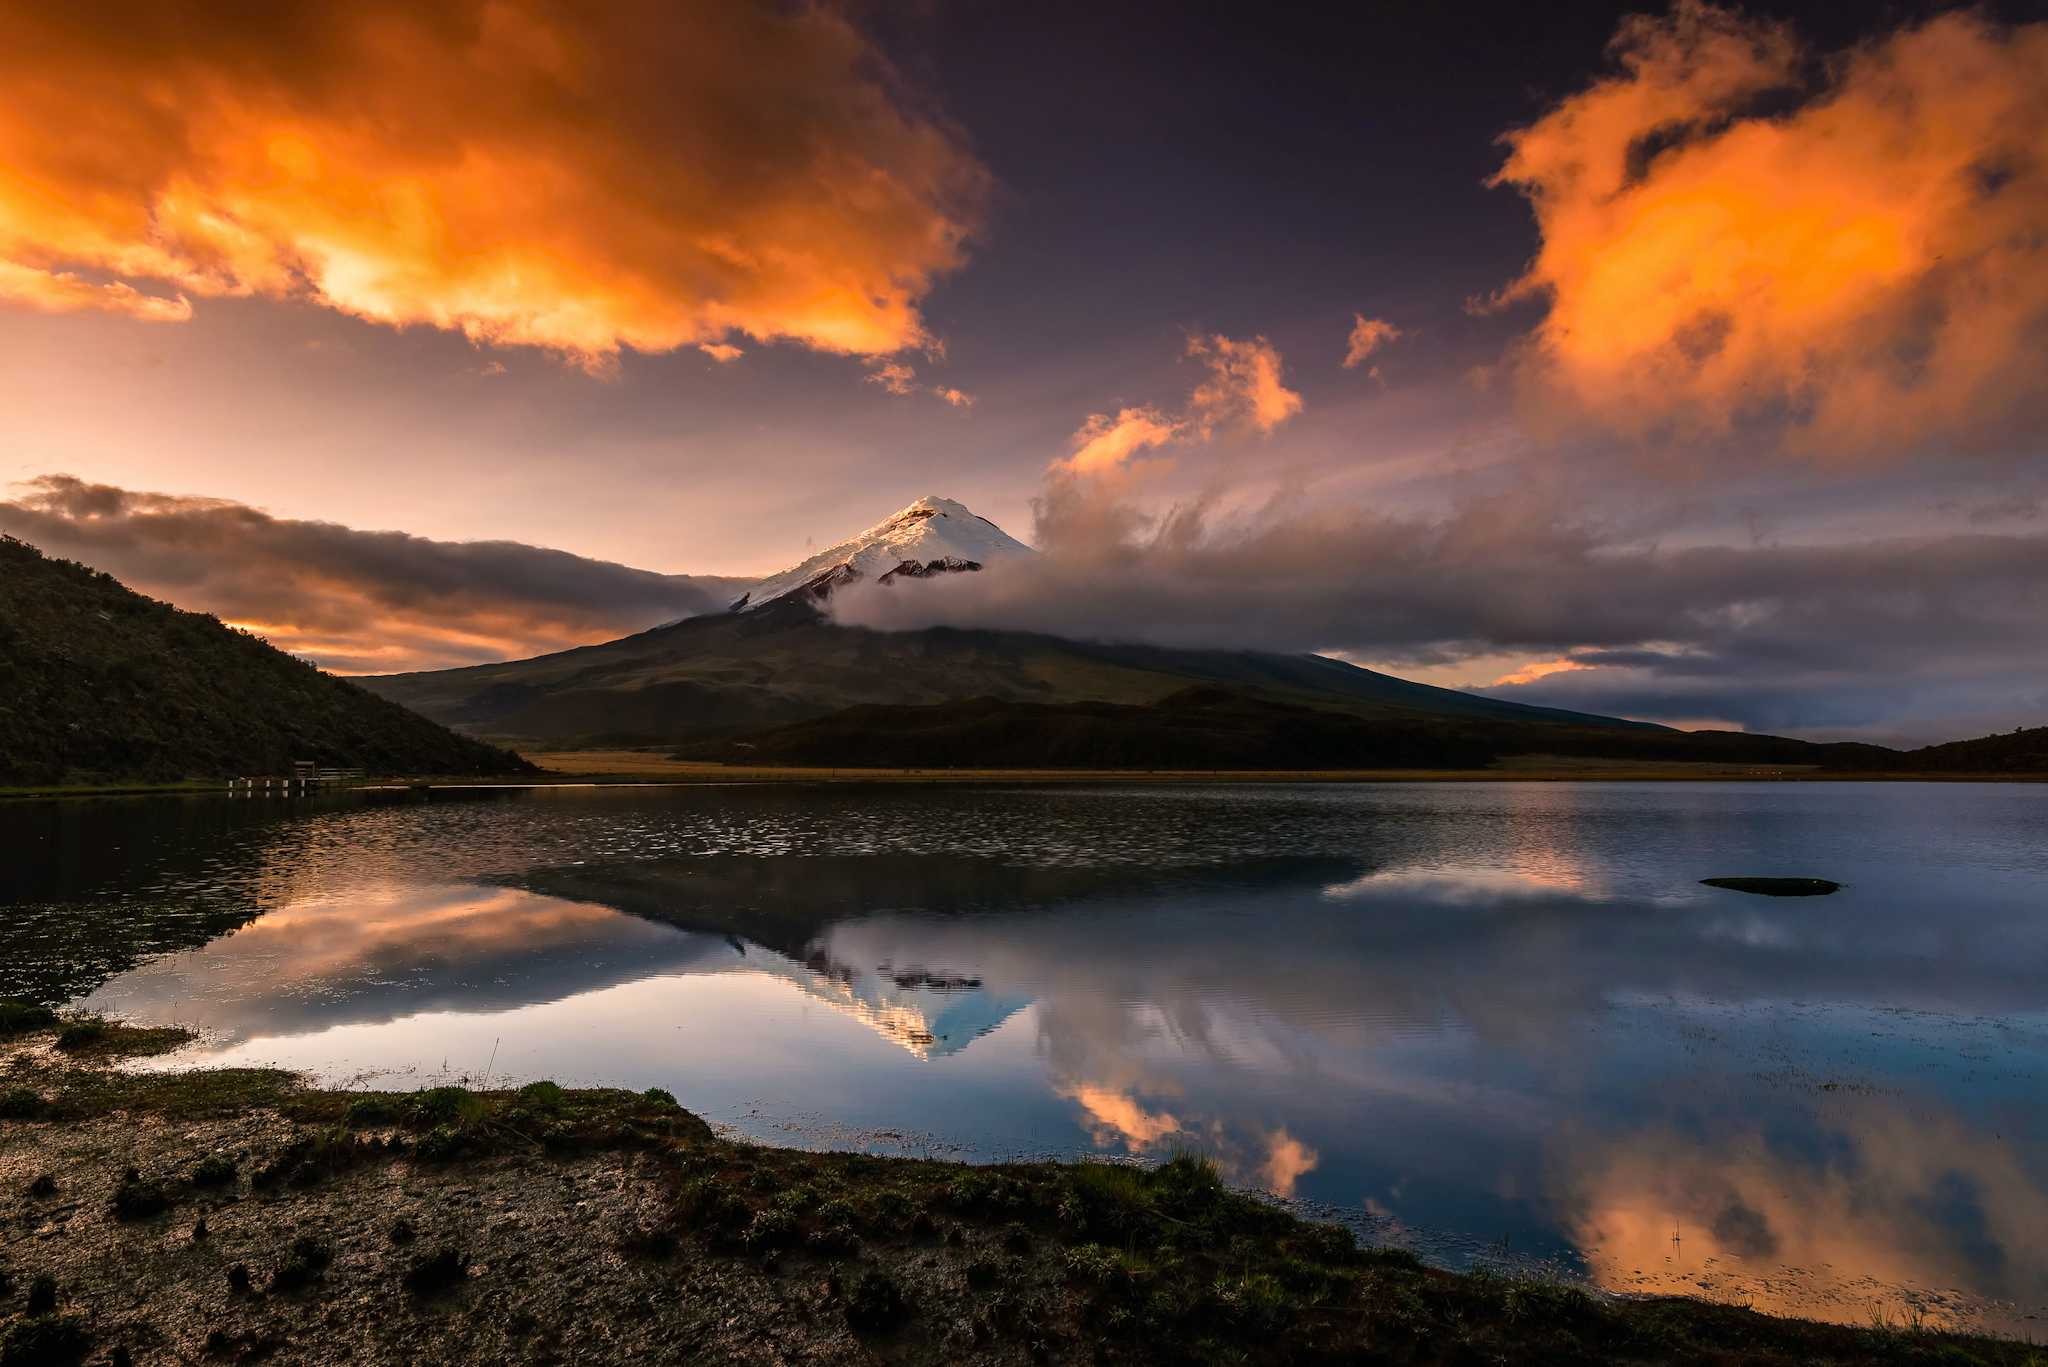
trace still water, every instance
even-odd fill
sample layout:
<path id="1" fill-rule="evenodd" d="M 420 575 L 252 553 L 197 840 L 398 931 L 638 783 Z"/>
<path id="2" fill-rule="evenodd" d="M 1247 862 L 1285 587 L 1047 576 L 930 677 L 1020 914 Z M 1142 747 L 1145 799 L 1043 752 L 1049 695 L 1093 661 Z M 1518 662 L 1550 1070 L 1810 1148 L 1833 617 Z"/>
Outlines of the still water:
<path id="1" fill-rule="evenodd" d="M 2048 785 L 1714 784 L 1011 788 L 710 787 L 516 790 L 394 805 L 174 799 L 0 806 L 0 990 L 204 1032 L 168 1066 L 275 1063 L 354 1085 L 407 1088 L 452 1080 L 661 1086 L 727 1131 L 773 1142 L 955 1157 L 1211 1154 L 1230 1177 L 1442 1262 L 1535 1265 L 1615 1291 L 1679 1291 L 1843 1320 L 1910 1316 L 2048 1334 Z M 1815 876 L 1846 885 L 1831 897 L 1778 900 L 1699 886 L 1716 875 Z"/>

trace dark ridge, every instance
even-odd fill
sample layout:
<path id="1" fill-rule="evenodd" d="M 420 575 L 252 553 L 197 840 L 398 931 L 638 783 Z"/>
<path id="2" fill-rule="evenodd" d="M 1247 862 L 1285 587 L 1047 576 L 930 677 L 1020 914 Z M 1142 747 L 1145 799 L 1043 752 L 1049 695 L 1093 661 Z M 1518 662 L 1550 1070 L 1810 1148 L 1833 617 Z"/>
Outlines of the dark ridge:
<path id="1" fill-rule="evenodd" d="M 1039 704 L 987 698 L 922 706 L 859 705 L 819 718 L 685 747 L 679 758 L 834 767 L 1293 770 L 1396 769 L 1479 769 L 1505 757 L 1530 753 L 1566 758 L 1811 765 L 1863 758 L 1876 747 L 1822 745 L 1739 733 L 1695 733 L 1450 716 L 1365 717 L 1328 707 L 1293 704 L 1207 686 L 1187 688 L 1149 705 L 1098 703 Z"/>
<path id="2" fill-rule="evenodd" d="M 858 705 L 928 705 L 990 699 L 1019 704 L 1155 704 L 1191 686 L 1218 687 L 1280 703 L 1325 708 L 1373 721 L 1458 717 L 1673 734 L 1661 726 L 1522 704 L 1407 681 L 1320 656 L 1079 641 L 1032 633 L 944 628 L 888 633 L 840 626 L 800 590 L 743 612 L 694 618 L 603 644 L 500 664 L 362 679 L 362 685 L 444 723 L 476 735 L 551 746 L 690 743 L 818 718 Z"/>
<path id="3" fill-rule="evenodd" d="M 532 771 L 520 757 L 462 735 L 304 662 L 208 615 L 186 612 L 133 592 L 105 573 L 45 555 L 25 542 L 0 536 L 0 783 L 37 784 L 219 777 L 287 773 L 297 759 L 385 774 L 500 774 Z"/>
<path id="4" fill-rule="evenodd" d="M 1922 747 L 1899 756 L 1899 768 L 1914 772 L 1984 773 L 2048 773 L 2048 727 L 2035 727 L 1978 738 Z"/>

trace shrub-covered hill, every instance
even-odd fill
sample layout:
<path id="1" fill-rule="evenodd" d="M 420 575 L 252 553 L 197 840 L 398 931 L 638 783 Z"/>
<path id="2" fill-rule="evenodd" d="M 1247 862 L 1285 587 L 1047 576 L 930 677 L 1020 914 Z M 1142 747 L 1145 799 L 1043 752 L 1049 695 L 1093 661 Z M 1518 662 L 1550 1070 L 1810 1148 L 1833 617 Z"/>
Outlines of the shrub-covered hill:
<path id="1" fill-rule="evenodd" d="M 854 767 L 979 767 L 1232 770 L 1481 769 L 1504 757 L 1525 755 L 1638 761 L 1881 767 L 1899 753 L 1867 745 L 1822 745 L 1768 736 L 1440 715 L 1371 717 L 1196 686 L 1143 706 L 1095 702 L 1039 704 L 984 698 L 926 706 L 862 706 L 729 739 L 709 740 L 679 750 L 679 757 L 745 763 Z"/>
<path id="2" fill-rule="evenodd" d="M 523 772 L 531 767 L 511 753 L 462 736 L 203 614 L 186 612 L 133 592 L 109 576 L 73 562 L 50 558 L 25 542 L 0 536 L 0 783 L 50 783 L 287 773 L 293 760 L 364 768 L 374 773 L 471 774 Z"/>
<path id="3" fill-rule="evenodd" d="M 2034 727 L 1973 739 L 1928 746 L 1901 755 L 1897 768 L 1910 771 L 2009 774 L 2048 774 L 2048 727 Z"/>

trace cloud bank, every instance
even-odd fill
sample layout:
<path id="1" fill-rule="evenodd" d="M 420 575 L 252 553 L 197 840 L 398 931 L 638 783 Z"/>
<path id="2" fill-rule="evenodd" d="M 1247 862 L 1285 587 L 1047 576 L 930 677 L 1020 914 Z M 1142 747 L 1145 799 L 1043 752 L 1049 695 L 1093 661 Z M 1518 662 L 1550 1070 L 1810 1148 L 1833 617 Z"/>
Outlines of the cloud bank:
<path id="1" fill-rule="evenodd" d="M 918 305 L 936 278 L 961 264 L 989 179 L 952 127 L 913 106 L 876 50 L 833 9 L 718 0 L 679 6 L 636 0 L 588 8 L 549 0 L 459 0 L 426 8 L 381 0 L 346 6 L 246 6 L 223 0 L 117 1 L 110 6 L 10 5 L 0 24 L 0 302 L 47 310 L 97 309 L 163 322 L 189 317 L 193 299 L 226 296 L 300 297 L 375 323 L 454 329 L 480 343 L 544 347 L 601 370 L 626 346 L 652 353 L 744 335 L 869 356 L 929 343 Z"/>
<path id="2" fill-rule="evenodd" d="M 1995 446 L 2045 411 L 2040 368 L 2048 334 L 2048 86 L 2048 22 L 2007 28 L 1968 11 L 1953 12 L 1829 58 L 1811 82 L 1809 57 L 1791 31 L 1695 0 L 1682 0 L 1667 18 L 1630 17 L 1612 43 L 1619 69 L 1503 139 L 1510 153 L 1493 180 L 1528 197 L 1542 238 L 1536 257 L 1495 303 L 1542 299 L 1548 307 L 1518 363 L 1522 381 L 1554 410 L 1636 437 L 1712 438 L 1770 428 L 1803 453 L 1846 460 L 1931 444 Z"/>
<path id="3" fill-rule="evenodd" d="M 129 491 L 58 475 L 27 482 L 12 501 L 0 502 L 0 531 L 109 573 L 137 590 L 254 630 L 279 646 L 340 672 L 392 672 L 500 660 L 613 638 L 679 617 L 725 607 L 732 580 L 664 575 L 515 542 L 450 542 L 277 517 L 237 502 Z"/>
<path id="4" fill-rule="evenodd" d="M 1500 696 L 1631 716 L 1726 719 L 1754 727 L 1819 730 L 1881 727 L 1903 716 L 2029 717 L 2048 712 L 2048 641 L 2048 537 L 1974 534 L 1816 545 L 1663 547 L 1616 544 L 1598 528 L 1524 494 L 1469 500 L 1437 518 L 1285 502 L 1233 517 L 1200 500 L 1151 518 L 1095 481 L 1056 475 L 1037 504 L 1040 555 L 991 573 L 845 590 L 832 601 L 839 621 L 891 631 L 938 625 L 1019 629 L 1087 638 L 1190 646 L 1328 652 L 1411 667 L 1520 651 L 1561 666 L 1502 681 Z"/>

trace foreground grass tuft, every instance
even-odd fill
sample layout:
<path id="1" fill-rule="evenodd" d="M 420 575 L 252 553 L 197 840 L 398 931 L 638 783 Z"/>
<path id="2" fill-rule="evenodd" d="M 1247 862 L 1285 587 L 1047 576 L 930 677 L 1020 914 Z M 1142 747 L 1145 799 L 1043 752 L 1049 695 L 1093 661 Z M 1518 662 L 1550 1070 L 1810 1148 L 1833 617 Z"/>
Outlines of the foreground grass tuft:
<path id="1" fill-rule="evenodd" d="M 0 1337 L 0 1367 L 72 1367 L 83 1360 L 93 1343 L 83 1318 L 73 1313 L 59 1314 L 30 1314 L 14 1321 Z"/>

